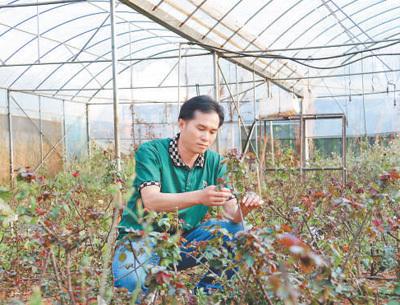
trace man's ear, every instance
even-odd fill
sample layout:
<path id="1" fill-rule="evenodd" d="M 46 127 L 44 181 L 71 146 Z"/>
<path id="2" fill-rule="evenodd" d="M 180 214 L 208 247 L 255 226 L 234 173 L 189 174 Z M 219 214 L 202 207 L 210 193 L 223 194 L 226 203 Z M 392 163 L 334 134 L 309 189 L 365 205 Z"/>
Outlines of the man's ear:
<path id="1" fill-rule="evenodd" d="M 185 127 L 186 125 L 186 121 L 180 118 L 178 121 L 178 125 L 181 132 Z"/>

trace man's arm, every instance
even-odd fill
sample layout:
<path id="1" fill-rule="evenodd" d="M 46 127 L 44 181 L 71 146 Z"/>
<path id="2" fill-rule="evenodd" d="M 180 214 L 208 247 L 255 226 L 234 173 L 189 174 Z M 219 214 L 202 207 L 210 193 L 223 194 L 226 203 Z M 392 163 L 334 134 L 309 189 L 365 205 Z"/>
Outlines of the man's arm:
<path id="1" fill-rule="evenodd" d="M 164 193 L 160 192 L 160 186 L 148 186 L 141 189 L 141 196 L 144 207 L 150 210 L 158 212 L 168 212 L 182 209 L 201 204 L 208 206 L 223 206 L 231 195 L 230 190 L 217 190 L 216 186 L 209 186 L 204 189 L 195 191 L 180 193 Z"/>

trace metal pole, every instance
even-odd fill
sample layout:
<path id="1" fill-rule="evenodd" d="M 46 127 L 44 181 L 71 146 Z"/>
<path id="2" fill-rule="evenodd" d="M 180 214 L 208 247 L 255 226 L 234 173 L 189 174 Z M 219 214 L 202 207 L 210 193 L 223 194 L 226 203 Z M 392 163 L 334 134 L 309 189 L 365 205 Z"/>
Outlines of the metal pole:
<path id="1" fill-rule="evenodd" d="M 242 151 L 242 141 L 241 130 L 241 126 L 239 118 L 240 104 L 239 96 L 239 92 L 238 73 L 238 66 L 239 65 L 235 64 L 235 76 L 236 80 L 235 85 L 237 102 L 238 110 L 238 117 L 237 121 L 238 125 L 237 124 L 238 132 L 239 151 Z M 234 103 L 233 99 L 232 98 L 232 103 Z"/>
<path id="2" fill-rule="evenodd" d="M 91 150 L 90 135 L 90 131 L 89 114 L 89 104 L 86 104 L 86 131 L 87 149 L 87 154 L 90 159 L 91 156 Z"/>
<path id="3" fill-rule="evenodd" d="M 63 145 L 63 164 L 64 170 L 66 169 L 67 157 L 67 146 L 66 129 L 66 125 L 65 106 L 65 102 L 63 99 L 62 104 L 62 118 L 63 122 L 62 127 Z"/>
<path id="4" fill-rule="evenodd" d="M 135 113 L 134 106 L 134 102 L 132 99 L 132 104 L 130 105 L 131 113 L 131 131 L 132 141 L 133 149 L 137 148 L 136 147 L 135 130 Z"/>
<path id="5" fill-rule="evenodd" d="M 273 124 L 272 126 L 273 122 L 271 121 L 269 121 L 270 135 L 271 151 L 272 165 L 275 166 L 275 158 L 274 143 L 274 139 Z"/>
<path id="6" fill-rule="evenodd" d="M 135 115 L 134 102 L 133 75 L 134 71 L 133 69 L 133 65 L 130 65 L 130 87 L 133 89 L 130 89 L 130 95 L 131 103 L 130 107 L 131 113 L 131 133 L 133 150 L 134 150 L 136 146 L 135 135 Z M 132 56 L 133 50 L 132 50 L 131 23 L 129 23 L 129 57 L 131 60 Z"/>
<path id="7" fill-rule="evenodd" d="M 300 150 L 300 171 L 301 179 L 303 179 L 304 165 L 304 157 L 305 137 L 305 127 L 306 121 L 303 116 L 303 104 L 301 101 L 300 106 Z"/>
<path id="8" fill-rule="evenodd" d="M 253 68 L 253 74 L 252 72 L 253 78 L 253 112 L 254 116 L 253 119 L 255 120 L 257 119 L 256 108 L 256 94 L 255 77 L 255 72 Z M 255 152 L 258 156 L 259 149 L 258 148 L 258 127 L 256 123 L 255 136 Z"/>
<path id="9" fill-rule="evenodd" d="M 117 175 L 121 174 L 121 163 L 120 144 L 119 123 L 118 84 L 117 80 L 118 74 L 118 63 L 116 37 L 115 0 L 110 0 L 111 41 L 112 61 L 113 98 L 114 131 L 114 136 L 115 156 Z M 107 239 L 105 251 L 103 255 L 103 261 L 102 272 L 100 280 L 99 295 L 99 304 L 104 302 L 107 281 L 109 273 L 109 266 L 111 258 L 112 250 L 114 246 L 116 237 L 116 228 L 118 220 L 118 216 L 122 207 L 122 195 L 121 190 L 122 186 L 120 181 L 117 183 L 118 189 L 113 200 L 114 202 L 114 208 L 110 233 Z"/>
<path id="10" fill-rule="evenodd" d="M 214 84 L 214 98 L 216 102 L 219 102 L 220 97 L 219 94 L 219 89 L 220 91 L 219 84 L 219 71 L 218 64 L 219 58 L 217 53 L 215 52 L 213 52 L 213 64 L 214 80 L 213 78 Z M 218 132 L 216 140 L 216 147 L 219 154 L 220 152 L 220 132 Z"/>
<path id="11" fill-rule="evenodd" d="M 113 104 L 114 126 L 114 138 L 115 154 L 115 158 L 117 166 L 118 173 L 121 169 L 120 155 L 119 128 L 119 105 L 118 84 L 117 80 L 118 76 L 118 66 L 116 40 L 116 32 L 115 9 L 115 0 L 110 0 L 111 25 L 112 61 L 112 66 L 113 88 Z"/>
<path id="12" fill-rule="evenodd" d="M 342 119 L 342 168 L 343 166 L 342 175 L 342 180 L 343 184 L 346 184 L 347 182 L 347 168 L 346 153 L 347 149 L 346 126 L 346 116 L 343 116 Z"/>
<path id="13" fill-rule="evenodd" d="M 181 107 L 180 103 L 180 99 L 181 83 L 180 79 L 181 71 L 181 53 L 182 43 L 179 43 L 178 56 L 178 68 L 177 66 L 178 74 L 178 82 L 177 86 L 178 90 L 177 105 L 178 108 L 177 109 L 178 116 L 179 116 L 180 108 Z M 175 132 L 175 123 L 174 126 L 174 134 Z"/>
<path id="14" fill-rule="evenodd" d="M 367 137 L 367 130 L 366 117 L 365 100 L 365 96 L 364 91 L 365 93 L 364 86 L 364 76 L 363 74 L 361 75 L 362 87 L 362 96 L 363 114 L 363 119 L 364 135 L 366 139 Z M 361 57 L 361 73 L 365 72 L 363 70 L 363 61 Z M 362 57 L 362 54 L 361 55 Z"/>
<path id="15" fill-rule="evenodd" d="M 38 103 L 39 119 L 39 124 L 40 142 L 40 156 L 41 164 L 43 161 L 43 137 L 42 120 L 42 109 L 41 98 L 39 95 L 38 99 Z"/>
<path id="16" fill-rule="evenodd" d="M 8 119 L 9 139 L 9 164 L 10 182 L 10 186 L 13 187 L 14 185 L 14 167 L 13 148 L 13 133 L 12 129 L 13 129 L 12 121 L 11 106 L 10 96 L 10 92 L 11 91 L 7 90 L 7 97 Z"/>

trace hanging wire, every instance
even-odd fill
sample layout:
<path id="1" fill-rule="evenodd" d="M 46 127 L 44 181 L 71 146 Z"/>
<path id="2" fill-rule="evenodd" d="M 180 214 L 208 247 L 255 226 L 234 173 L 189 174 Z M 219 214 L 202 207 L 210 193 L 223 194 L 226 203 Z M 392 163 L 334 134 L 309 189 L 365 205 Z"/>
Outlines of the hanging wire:
<path id="1" fill-rule="evenodd" d="M 323 70 L 340 68 L 346 66 L 348 66 L 359 61 L 370 57 L 385 56 L 399 56 L 400 53 L 391 53 L 371 54 L 357 58 L 355 60 L 346 62 L 346 63 L 334 66 L 317 66 L 308 64 L 302 61 L 321 61 L 353 56 L 367 52 L 370 52 L 383 49 L 399 44 L 400 40 L 395 41 L 390 43 L 379 47 L 371 48 L 348 53 L 322 57 L 309 57 L 305 58 L 299 57 L 292 57 L 281 55 L 265 53 L 269 51 L 259 51 L 255 52 L 243 51 L 235 51 L 213 46 L 206 44 L 194 42 L 190 42 L 189 44 L 193 44 L 222 53 L 221 57 L 229 58 L 244 57 L 260 58 L 271 59 L 280 59 L 292 61 L 304 66 L 315 69 L 319 69 Z"/>

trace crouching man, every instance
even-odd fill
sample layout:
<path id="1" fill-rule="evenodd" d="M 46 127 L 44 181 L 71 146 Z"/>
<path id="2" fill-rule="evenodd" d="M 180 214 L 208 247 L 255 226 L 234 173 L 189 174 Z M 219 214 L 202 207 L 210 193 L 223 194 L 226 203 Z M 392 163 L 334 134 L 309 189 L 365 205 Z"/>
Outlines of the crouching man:
<path id="1" fill-rule="evenodd" d="M 142 144 L 136 152 L 136 175 L 134 183 L 135 190 L 124 211 L 119 227 L 119 240 L 117 244 L 112 266 L 115 287 L 126 287 L 131 293 L 139 286 L 146 292 L 145 279 L 150 267 L 158 264 L 159 259 L 155 253 L 147 253 L 143 251 L 134 251 L 142 248 L 147 244 L 145 238 L 139 238 L 129 241 L 122 242 L 122 237 L 130 231 L 144 229 L 140 223 L 139 210 L 144 209 L 157 212 L 178 211 L 178 215 L 182 222 L 184 231 L 183 236 L 189 243 L 211 240 L 213 228 L 224 228 L 233 236 L 242 229 L 242 218 L 253 209 L 259 207 L 263 201 L 253 193 L 245 195 L 242 204 L 243 208 L 241 212 L 235 198 L 229 189 L 217 187 L 217 179 L 225 176 L 225 166 L 221 163 L 222 157 L 217 153 L 208 149 L 216 139 L 217 133 L 224 121 L 224 115 L 223 108 L 215 101 L 207 96 L 197 96 L 186 101 L 181 107 L 178 121 L 180 132 L 173 138 L 158 139 Z M 187 252 L 191 249 L 186 248 L 181 251 L 181 260 L 177 267 L 179 271 L 199 263 Z M 227 220 L 215 220 L 203 221 L 208 210 L 214 207 L 222 207 Z M 213 283 L 213 278 L 206 274 L 196 286 L 207 291 L 221 287 Z M 227 273 L 228 277 L 233 274 Z M 157 225 L 153 226 L 157 230 Z"/>

